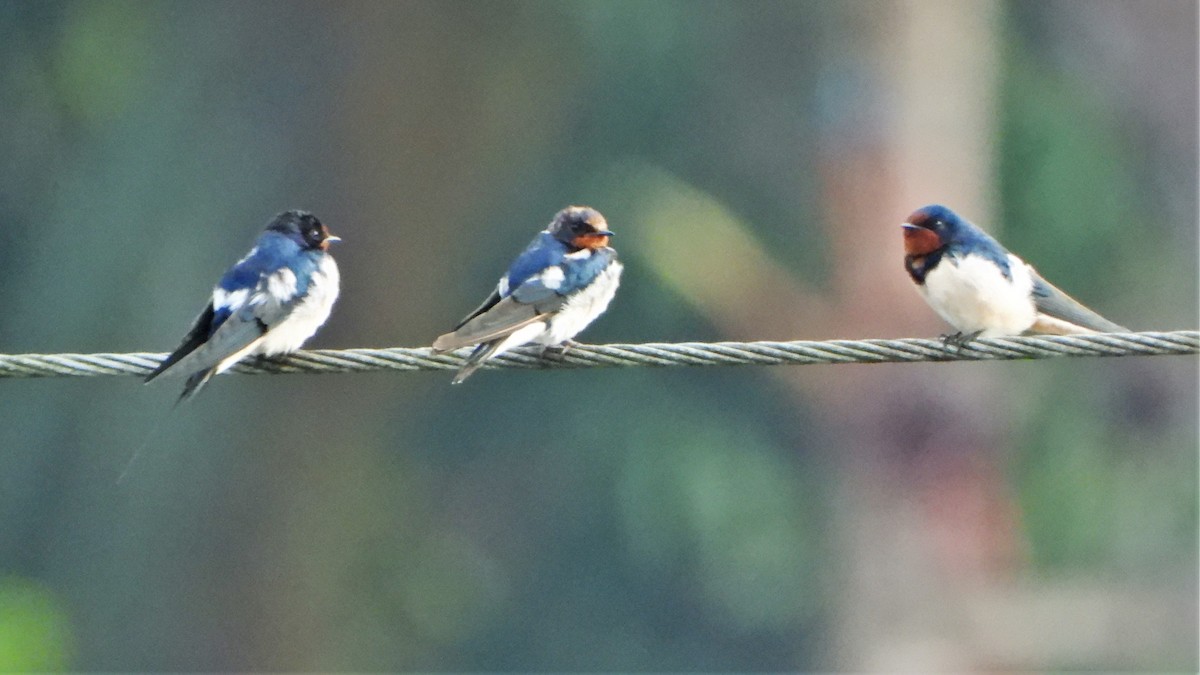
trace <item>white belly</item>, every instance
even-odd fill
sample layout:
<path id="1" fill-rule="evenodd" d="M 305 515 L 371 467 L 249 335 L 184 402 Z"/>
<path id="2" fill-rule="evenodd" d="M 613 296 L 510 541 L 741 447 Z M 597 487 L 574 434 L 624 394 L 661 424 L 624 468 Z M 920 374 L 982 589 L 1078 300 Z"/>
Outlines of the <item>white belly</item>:
<path id="1" fill-rule="evenodd" d="M 615 295 L 619 284 L 619 278 L 623 268 L 620 262 L 613 260 L 590 285 L 572 295 L 562 308 L 551 318 L 545 331 L 534 340 L 538 343 L 550 346 L 560 344 L 576 336 L 605 311 Z"/>
<path id="2" fill-rule="evenodd" d="M 927 274 L 923 285 L 918 285 L 919 290 L 933 309 L 957 330 L 966 333 L 980 332 L 981 337 L 1018 335 L 1032 327 L 1037 317 L 1032 295 L 1032 278 L 1025 263 L 1010 253 L 1008 257 L 1012 280 L 1007 279 L 995 264 L 980 256 L 968 255 L 961 258 L 944 257 L 936 267 Z"/>

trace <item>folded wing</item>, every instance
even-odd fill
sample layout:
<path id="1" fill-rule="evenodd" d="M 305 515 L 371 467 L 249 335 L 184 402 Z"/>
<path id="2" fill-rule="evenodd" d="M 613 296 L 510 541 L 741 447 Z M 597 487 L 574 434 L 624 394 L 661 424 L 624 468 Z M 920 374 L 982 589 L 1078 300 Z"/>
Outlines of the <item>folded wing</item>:
<path id="1" fill-rule="evenodd" d="M 490 341 L 505 337 L 528 325 L 544 319 L 562 306 L 565 298 L 552 294 L 537 302 L 525 303 L 518 300 L 515 295 L 500 299 L 484 310 L 467 319 L 454 331 L 438 337 L 432 346 L 435 351 L 450 351 L 458 348 Z"/>
<path id="2" fill-rule="evenodd" d="M 451 332 L 438 337 L 433 344 L 434 351 L 441 352 L 502 339 L 531 324 L 547 320 L 564 305 L 572 294 L 590 284 L 616 256 L 610 248 L 599 251 L 583 251 L 575 254 L 554 256 L 557 263 L 546 266 L 535 272 L 526 269 L 514 272 L 533 255 L 528 250 L 483 304 L 468 316 Z M 515 279 L 521 279 L 510 291 L 508 284 Z"/>
<path id="3" fill-rule="evenodd" d="M 1037 311 L 1048 316 L 1080 327 L 1099 332 L 1127 332 L 1128 329 L 1108 320 L 1084 306 L 1047 281 L 1031 269 L 1033 281 L 1033 295 Z"/>
<path id="4" fill-rule="evenodd" d="M 303 295 L 295 292 L 281 295 L 278 291 L 289 278 L 294 280 L 294 273 L 289 269 L 283 268 L 261 276 L 253 290 L 228 291 L 219 286 L 214 292 L 214 298 L 199 315 L 181 345 L 146 378 L 148 382 L 162 375 L 179 375 L 189 377 L 181 400 L 193 396 L 208 379 L 252 351 L 270 329 L 285 318 Z"/>

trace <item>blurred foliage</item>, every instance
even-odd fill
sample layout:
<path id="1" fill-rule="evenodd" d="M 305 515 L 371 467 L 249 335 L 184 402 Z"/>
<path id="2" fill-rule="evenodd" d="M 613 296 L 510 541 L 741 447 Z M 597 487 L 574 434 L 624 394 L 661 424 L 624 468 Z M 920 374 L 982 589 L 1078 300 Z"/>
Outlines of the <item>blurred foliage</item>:
<path id="1" fill-rule="evenodd" d="M 692 577 L 711 613 L 724 619 L 734 630 L 743 631 L 792 625 L 816 612 L 819 605 L 820 575 L 798 575 L 797 570 L 819 570 L 819 491 L 807 489 L 769 447 L 743 433 L 733 437 L 730 432 L 700 420 L 681 420 L 684 431 L 657 439 L 645 439 L 629 444 L 639 450 L 630 458 L 618 488 L 623 522 L 635 561 L 659 577 Z M 735 457 L 726 448 L 739 448 Z"/>
<path id="2" fill-rule="evenodd" d="M 1006 238 L 1017 251 L 1036 250 L 1025 254 L 1054 279 L 1074 275 L 1073 283 L 1106 284 L 1094 290 L 1096 295 L 1113 292 L 1122 280 L 1111 275 L 1096 275 L 1072 262 L 1081 259 L 1096 261 L 1096 265 L 1119 270 L 1118 255 L 1145 235 L 1141 228 L 1155 226 L 1142 220 L 1147 205 L 1132 177 L 1133 169 L 1126 160 L 1129 150 L 1102 95 L 1032 59 L 1014 44 L 1007 74 L 1001 83 L 1004 100 L 1001 134 L 1005 151 L 1000 155 L 1000 170 L 1005 209 Z"/>
<path id="3" fill-rule="evenodd" d="M 709 194 L 656 167 L 634 162 L 624 162 L 605 167 L 589 184 L 598 194 L 619 205 L 615 213 L 630 226 L 622 237 L 630 252 L 625 255 L 636 259 L 664 287 L 705 317 L 735 315 L 747 304 L 756 302 L 755 293 L 763 291 L 758 285 L 787 286 L 791 273 L 766 248 L 746 222 Z M 659 225 L 643 227 L 642 223 Z"/>
<path id="4" fill-rule="evenodd" d="M 1014 481 L 1019 488 L 1026 533 L 1030 540 L 1035 563 L 1050 569 L 1090 569 L 1096 572 L 1109 567 L 1136 567 L 1167 559 L 1186 558 L 1197 546 L 1196 478 L 1197 456 L 1174 451 L 1194 441 L 1186 425 L 1179 425 L 1154 414 L 1147 419 L 1121 411 L 1134 409 L 1122 397 L 1158 398 L 1175 394 L 1145 388 L 1121 395 L 1106 391 L 1103 383 L 1092 377 L 1066 379 L 1052 375 L 1038 379 L 1035 407 L 1015 439 Z M 1113 411 L 1106 419 L 1097 420 L 1086 413 L 1095 409 Z M 1146 494 L 1157 494 L 1157 499 L 1143 499 Z"/>
<path id="5" fill-rule="evenodd" d="M 925 670 L 1194 667 L 1196 612 L 1173 602 L 1194 596 L 1197 526 L 1195 361 L 1115 359 L 1021 364 L 483 373 L 452 389 L 445 374 L 222 378 L 192 404 L 168 414 L 174 390 L 119 379 L 0 381 L 0 669 L 161 670 Z M 898 187 L 916 166 L 958 153 L 934 127 L 901 144 L 900 110 L 995 130 L 995 176 L 974 177 L 1000 214 L 968 214 L 1079 299 L 1135 329 L 1196 326 L 1195 4 L 1160 2 L 1126 15 L 1123 2 L 1003 2 L 1000 23 L 966 22 L 972 49 L 997 41 L 996 102 L 964 101 L 953 81 L 920 98 L 904 49 L 950 49 L 956 4 L 702 1 L 203 3 L 96 0 L 0 3 L 0 280 L 6 290 L 0 344 L 5 352 L 169 349 L 186 329 L 214 280 L 279 209 L 310 208 L 342 236 L 343 298 L 313 347 L 425 344 L 484 298 L 508 261 L 566 203 L 586 203 L 606 213 L 627 271 L 613 308 L 581 337 L 589 342 L 805 337 L 843 330 L 889 336 L 918 313 L 930 335 L 941 328 L 902 275 L 895 225 L 916 197 Z M 1095 634 L 1073 604 L 1055 614 L 1021 602 L 1021 587 L 1056 589 L 1090 587 L 1104 607 L 1143 590 L 1115 634 Z M 1012 633 L 985 630 L 991 596 L 1014 603 Z M 1063 647 L 1012 655 L 995 646 L 1034 645 L 1043 638 Z M 953 187 L 922 185 L 938 202 L 968 199 Z M 915 25 L 910 10 L 929 7 L 934 25 Z M 1031 619 L 1055 615 L 1061 639 Z M 123 482 L 116 479 L 137 447 L 142 452 Z M 949 651 L 958 661 L 905 661 Z M 1079 644 L 1112 648 L 1079 657 Z"/>
<path id="6" fill-rule="evenodd" d="M 63 671 L 69 668 L 71 654 L 71 640 L 68 616 L 60 600 L 50 591 L 38 583 L 12 576 L 0 577 L 0 670 L 6 672 Z"/>
<path id="7" fill-rule="evenodd" d="M 1157 263 L 1129 265 L 1130 252 L 1142 250 L 1147 239 L 1165 238 L 1178 228 L 1167 209 L 1155 204 L 1153 180 L 1129 159 L 1134 152 L 1129 130 L 1121 125 L 1116 101 L 1068 72 L 1050 65 L 1019 33 L 1007 42 L 1003 80 L 1000 172 L 1006 241 L 1040 271 L 1080 298 L 1115 298 L 1129 285 L 1155 290 L 1160 300 L 1113 307 L 1128 325 L 1142 325 L 1141 311 L 1162 302 L 1180 307 L 1195 299 L 1194 284 L 1179 272 L 1196 270 L 1195 253 L 1180 245 L 1154 252 Z M 1149 419 L 1132 418 L 1098 394 L 1107 386 L 1095 377 L 1092 386 L 1081 386 L 1079 373 L 1066 377 L 1047 372 L 1032 389 L 1037 402 L 1022 439 L 1012 445 L 1019 450 L 1015 473 L 1035 562 L 1050 568 L 1088 568 L 1139 555 L 1147 562 L 1196 550 L 1197 503 L 1189 497 L 1196 487 L 1196 455 L 1169 451 L 1188 444 L 1191 429 L 1176 427 L 1157 414 Z M 1157 509 L 1128 501 L 1131 495 L 1140 493 L 1139 484 L 1183 499 L 1159 501 Z M 1145 382 L 1136 393 L 1155 401 L 1184 392 L 1164 392 Z M 1114 408 L 1114 415 L 1093 417 L 1088 410 Z M 1150 527 L 1157 535 L 1143 538 L 1136 533 Z M 1185 314 L 1170 326 L 1191 325 Z M 1047 369 L 1061 374 L 1062 367 L 1050 364 Z"/>
<path id="8" fill-rule="evenodd" d="M 1181 247 L 1161 251 L 1172 264 L 1134 267 L 1125 263 L 1129 251 L 1137 249 L 1153 230 L 1166 237 L 1175 227 L 1164 210 L 1154 208 L 1148 185 L 1138 183 L 1136 166 L 1129 162 L 1131 148 L 1109 102 L 1100 93 L 1034 59 L 1015 42 L 1002 85 L 1002 147 L 1000 172 L 1006 243 L 1042 272 L 1078 297 L 1091 298 L 1119 297 L 1121 288 L 1131 283 L 1159 289 L 1174 303 L 1185 303 L 1188 287 L 1171 281 L 1177 270 L 1195 266 Z M 1125 315 L 1138 312 L 1136 307 L 1118 307 Z"/>
<path id="9" fill-rule="evenodd" d="M 54 78 L 59 98 L 77 122 L 88 127 L 100 127 L 115 122 L 144 91 L 140 91 L 147 79 L 146 69 L 153 64 L 153 53 L 148 34 L 154 21 L 155 5 L 130 0 L 125 2 L 83 3 L 72 7 L 62 31 L 65 37 L 56 56 Z"/>

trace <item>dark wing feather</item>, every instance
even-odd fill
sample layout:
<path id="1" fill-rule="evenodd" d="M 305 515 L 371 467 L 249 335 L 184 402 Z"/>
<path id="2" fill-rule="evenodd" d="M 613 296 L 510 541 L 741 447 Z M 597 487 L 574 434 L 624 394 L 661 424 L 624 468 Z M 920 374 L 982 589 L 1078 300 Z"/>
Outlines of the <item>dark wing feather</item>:
<path id="1" fill-rule="evenodd" d="M 202 345 L 208 340 L 214 316 L 214 304 L 210 301 L 206 307 L 195 320 L 192 327 L 178 348 L 159 364 L 154 371 L 147 375 L 144 381 L 149 382 L 163 373 Z"/>
<path id="2" fill-rule="evenodd" d="M 608 251 L 580 262 L 544 265 L 535 272 L 531 269 L 548 261 L 558 261 L 563 259 L 561 250 L 539 245 L 539 240 L 535 240 L 509 271 L 506 280 L 517 284 L 508 296 L 501 298 L 498 288 L 474 311 L 458 324 L 452 332 L 438 337 L 433 346 L 434 352 L 443 352 L 500 339 L 559 310 L 572 292 L 587 285 L 608 265 L 614 254 Z M 558 283 L 547 286 L 546 272 L 553 269 L 560 272 Z"/>
<path id="3" fill-rule="evenodd" d="M 565 301 L 562 297 L 556 296 L 534 304 L 524 304 L 517 301 L 511 296 L 498 301 L 488 309 L 468 320 L 454 331 L 438 337 L 433 346 L 434 350 L 440 352 L 448 351 L 505 337 L 518 330 L 541 319 L 560 308 Z"/>
<path id="4" fill-rule="evenodd" d="M 212 375 L 211 371 L 225 359 L 243 349 L 262 337 L 267 332 L 267 325 L 253 315 L 252 308 L 246 307 L 225 321 L 206 341 L 199 345 L 190 345 L 190 350 L 165 367 L 160 366 L 161 373 L 156 371 L 155 376 L 162 373 L 193 376 L 202 373 L 207 373 L 198 384 L 192 386 L 192 379 L 189 379 L 189 389 L 196 389 Z"/>
<path id="5" fill-rule="evenodd" d="M 1099 332 L 1128 332 L 1128 329 L 1110 321 L 1084 306 L 1044 279 L 1031 268 L 1033 280 L 1033 295 L 1037 311 L 1057 319 Z"/>
<path id="6" fill-rule="evenodd" d="M 177 370 L 180 374 L 189 374 L 179 401 L 191 398 L 207 383 L 216 372 L 218 365 L 227 358 L 248 347 L 267 333 L 269 324 L 257 316 L 262 306 L 246 306 L 226 319 L 205 343 L 178 361 Z"/>
<path id="7" fill-rule="evenodd" d="M 484 300 L 482 304 L 463 318 L 454 328 L 455 331 L 464 326 L 466 323 L 479 316 L 497 304 L 501 298 L 498 289 L 494 289 L 492 293 Z"/>
<path id="8" fill-rule="evenodd" d="M 282 302 L 253 300 L 266 294 L 273 277 L 283 272 L 285 267 L 270 274 L 261 275 L 247 302 L 237 307 L 222 307 L 218 313 L 212 301 L 198 319 L 182 345 L 150 375 L 147 381 L 162 374 L 192 375 L 213 368 L 230 356 L 247 347 L 288 316 L 298 302 L 302 301 L 306 294 L 300 292 Z M 212 324 L 215 316 L 218 320 L 223 316 L 227 316 L 213 331 Z"/>

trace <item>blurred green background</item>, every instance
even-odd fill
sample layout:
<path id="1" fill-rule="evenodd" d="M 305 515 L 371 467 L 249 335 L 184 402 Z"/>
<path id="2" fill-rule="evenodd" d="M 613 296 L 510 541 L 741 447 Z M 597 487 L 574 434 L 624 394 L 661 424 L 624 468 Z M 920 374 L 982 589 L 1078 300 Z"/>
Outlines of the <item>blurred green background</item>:
<path id="1" fill-rule="evenodd" d="M 310 208 L 342 236 L 343 298 L 313 347 L 426 346 L 484 297 L 510 258 L 565 204 L 589 204 L 606 214 L 627 269 L 615 304 L 581 339 L 591 341 L 925 337 L 946 331 L 903 274 L 898 223 L 917 206 L 943 201 L 992 232 L 1061 287 L 1115 321 L 1140 330 L 1197 328 L 1197 3 L 1180 1 L 914 2 L 0 2 L 0 352 L 168 351 L 178 343 L 213 284 L 278 210 Z M 449 373 L 218 378 L 196 401 L 167 416 L 177 388 L 118 378 L 0 380 L 0 670 L 1066 670 L 1197 670 L 1197 359 L 1168 357 L 982 364 L 482 373 L 452 389 Z M 126 478 L 116 480 L 136 448 L 145 446 Z"/>

